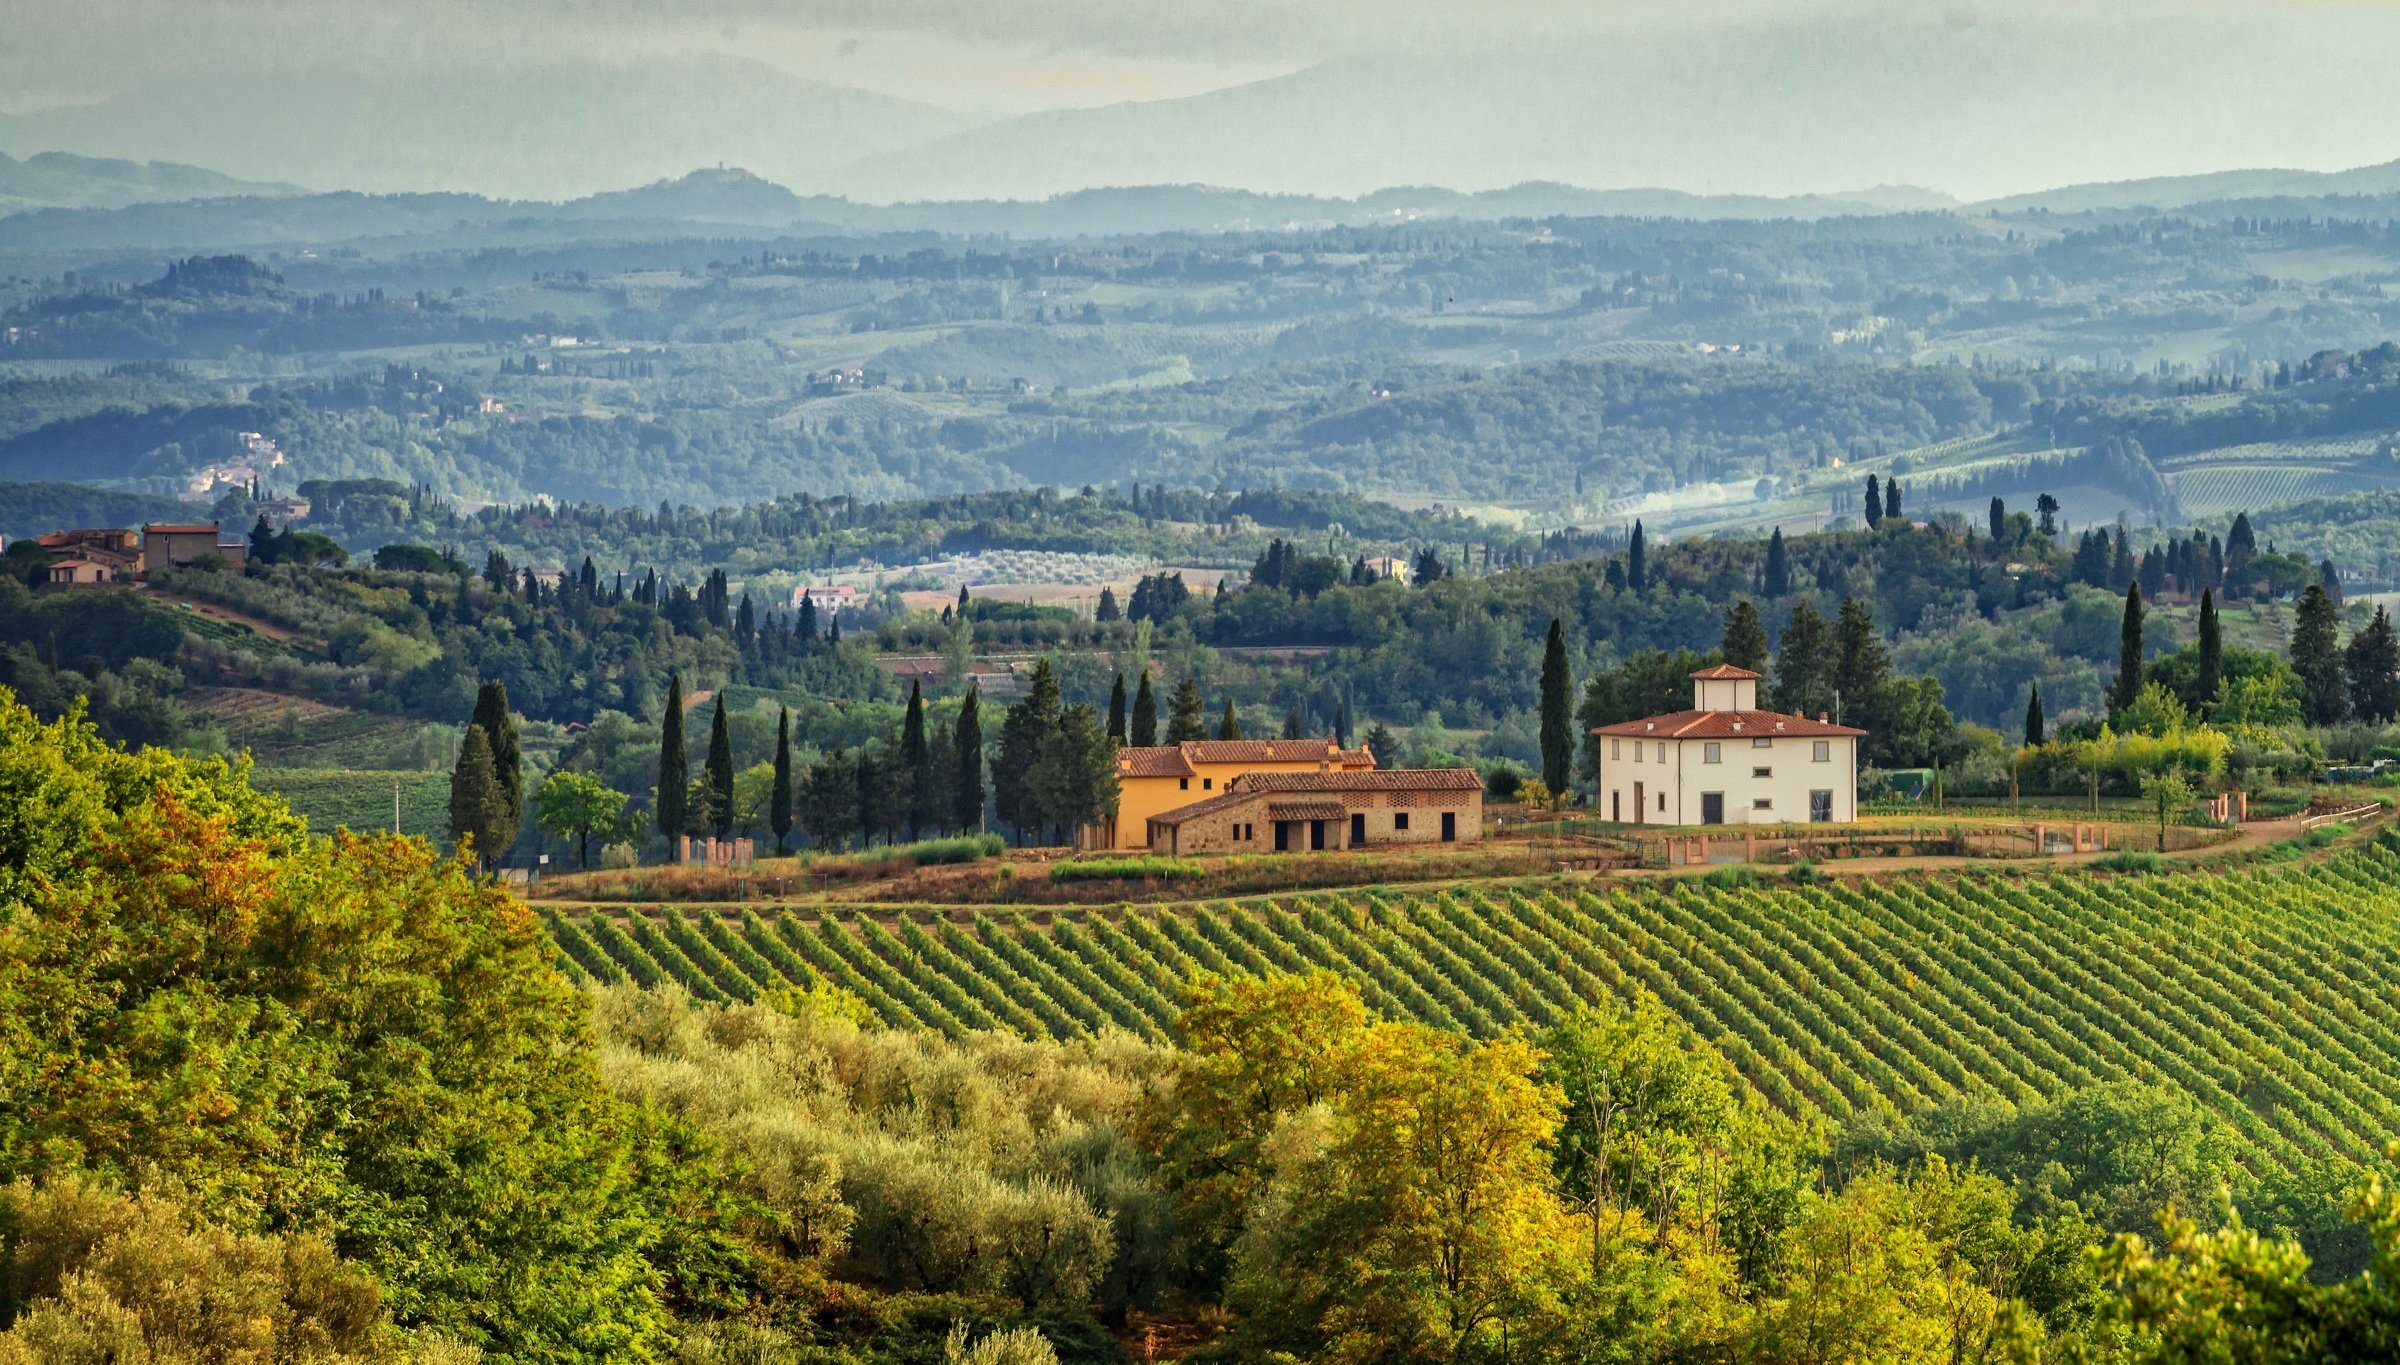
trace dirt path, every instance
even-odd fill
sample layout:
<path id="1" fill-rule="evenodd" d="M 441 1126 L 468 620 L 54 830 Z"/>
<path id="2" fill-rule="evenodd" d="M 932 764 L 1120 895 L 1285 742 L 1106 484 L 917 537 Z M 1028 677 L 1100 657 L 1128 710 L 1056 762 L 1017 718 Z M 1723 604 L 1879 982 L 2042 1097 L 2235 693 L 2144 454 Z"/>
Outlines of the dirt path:
<path id="1" fill-rule="evenodd" d="M 185 607 L 195 614 L 212 620 L 241 626 L 277 642 L 288 642 L 298 637 L 291 630 L 217 603 L 168 591 L 152 586 L 145 585 L 139 590 L 160 600 Z"/>

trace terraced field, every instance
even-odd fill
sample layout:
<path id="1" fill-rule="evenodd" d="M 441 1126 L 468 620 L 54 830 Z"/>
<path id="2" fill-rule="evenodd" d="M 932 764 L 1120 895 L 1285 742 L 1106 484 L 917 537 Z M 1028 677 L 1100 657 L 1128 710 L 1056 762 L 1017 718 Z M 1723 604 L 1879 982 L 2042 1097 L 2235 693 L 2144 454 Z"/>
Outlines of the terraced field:
<path id="1" fill-rule="evenodd" d="M 422 771 L 385 772 L 290 768 L 253 768 L 251 778 L 254 788 L 281 796 L 321 834 L 338 827 L 361 831 L 390 831 L 393 825 L 395 783 L 399 794 L 399 832 L 430 839 L 438 844 L 447 843 L 449 778 L 447 773 Z"/>
<path id="2" fill-rule="evenodd" d="M 1329 969 L 1355 981 L 1376 1010 L 1480 1034 L 1549 1021 L 1582 1000 L 1648 990 L 1713 1043 L 1767 1100 L 1786 1111 L 1843 1117 L 1885 1106 L 1905 1112 L 1969 1097 L 2024 1102 L 2118 1079 L 2184 1088 L 2228 1121 L 2266 1165 L 2336 1154 L 2366 1159 L 2400 1131 L 2400 1010 L 2400 843 L 2389 839 L 2326 859 L 2234 874 L 2133 877 L 1981 875 L 1798 887 L 1612 886 L 1512 883 L 1427 894 L 1329 893 L 1258 903 L 1027 914 L 972 912 L 693 915 L 672 910 L 574 918 L 544 911 L 571 974 L 651 986 L 674 980 L 706 999 L 744 999 L 784 982 L 832 981 L 859 994 L 891 1025 L 1076 1037 L 1114 1028 L 1160 1037 L 1176 1009 L 1179 983 L 1196 973 Z"/>

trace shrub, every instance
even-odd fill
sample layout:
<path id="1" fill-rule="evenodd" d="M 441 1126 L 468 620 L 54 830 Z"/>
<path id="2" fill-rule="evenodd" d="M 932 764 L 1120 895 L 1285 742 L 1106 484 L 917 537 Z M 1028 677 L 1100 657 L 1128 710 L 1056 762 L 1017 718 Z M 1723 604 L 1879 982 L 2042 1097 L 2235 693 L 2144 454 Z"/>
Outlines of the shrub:
<path id="1" fill-rule="evenodd" d="M 636 849 L 625 843 L 610 843 L 605 845 L 601 853 L 600 866 L 603 870 L 627 870 L 639 865 L 639 856 Z"/>
<path id="2" fill-rule="evenodd" d="M 970 1343 L 967 1327 L 962 1324 L 953 1327 L 944 1347 L 944 1365 L 1060 1365 L 1057 1351 L 1038 1329 L 1027 1327 L 996 1330 Z"/>
<path id="3" fill-rule="evenodd" d="M 1202 865 L 1192 859 L 1154 855 L 1129 856 L 1080 859 L 1053 864 L 1050 871 L 1051 880 L 1059 883 L 1090 880 L 1131 879 L 1181 880 L 1201 876 L 1204 872 Z"/>
<path id="4" fill-rule="evenodd" d="M 2092 865 L 2099 870 L 2130 874 L 2156 874 L 2166 871 L 2166 862 L 2156 852 L 2128 850 L 2112 853 L 2095 860 Z"/>
<path id="5" fill-rule="evenodd" d="M 1810 885 L 1822 881 L 1824 876 L 1811 860 L 1801 859 L 1790 865 L 1785 878 L 1794 885 Z"/>

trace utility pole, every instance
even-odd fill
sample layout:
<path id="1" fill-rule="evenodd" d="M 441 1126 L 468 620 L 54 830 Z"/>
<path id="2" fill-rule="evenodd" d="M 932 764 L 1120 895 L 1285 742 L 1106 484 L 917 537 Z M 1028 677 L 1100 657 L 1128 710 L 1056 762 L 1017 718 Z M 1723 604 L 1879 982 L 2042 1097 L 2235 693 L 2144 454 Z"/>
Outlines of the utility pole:
<path id="1" fill-rule="evenodd" d="M 400 779 L 396 773 L 393 777 L 393 809 L 392 830 L 395 835 L 400 834 Z"/>

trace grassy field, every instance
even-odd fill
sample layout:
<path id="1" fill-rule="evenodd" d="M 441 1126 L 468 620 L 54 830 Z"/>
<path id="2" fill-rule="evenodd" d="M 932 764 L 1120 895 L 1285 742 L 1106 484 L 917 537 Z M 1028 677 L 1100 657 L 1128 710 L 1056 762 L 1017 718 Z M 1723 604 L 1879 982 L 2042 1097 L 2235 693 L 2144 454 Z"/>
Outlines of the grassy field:
<path id="1" fill-rule="evenodd" d="M 574 973 L 652 985 L 674 980 L 707 999 L 742 999 L 784 982 L 832 981 L 860 994 L 889 1025 L 1079 1037 L 1114 1029 L 1160 1037 L 1191 974 L 1326 968 L 1355 981 L 1377 1011 L 1485 1035 L 1549 1021 L 1581 1001 L 1647 990 L 1721 1050 L 1756 1091 L 1787 1112 L 1845 1118 L 1887 1108 L 1904 1114 L 1959 1101 L 2028 1102 L 2119 1079 L 2175 1085 L 2223 1116 L 2261 1164 L 2281 1166 L 2315 1155 L 2370 1156 L 2400 1131 L 2400 1016 L 2383 1006 L 2400 990 L 2400 841 L 2388 837 L 2309 860 L 2287 859 L 2231 873 L 1950 875 L 1799 885 L 1734 876 L 1632 885 L 1529 878 L 1434 890 L 1368 889 L 1150 907 L 988 910 L 948 907 L 757 912 L 545 913 Z"/>
<path id="2" fill-rule="evenodd" d="M 250 778 L 255 788 L 281 796 L 320 833 L 340 826 L 361 831 L 392 829 L 394 786 L 398 784 L 400 832 L 446 842 L 449 783 L 448 773 L 436 771 L 340 771 L 324 769 L 254 767 Z"/>

